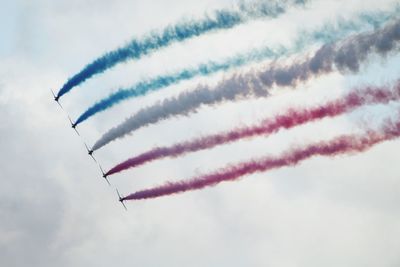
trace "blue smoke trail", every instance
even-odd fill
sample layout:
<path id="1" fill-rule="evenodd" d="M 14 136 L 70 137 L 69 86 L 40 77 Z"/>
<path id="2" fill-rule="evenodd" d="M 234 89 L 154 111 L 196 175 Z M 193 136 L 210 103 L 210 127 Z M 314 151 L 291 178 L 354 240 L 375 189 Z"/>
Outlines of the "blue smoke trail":
<path id="1" fill-rule="evenodd" d="M 125 46 L 105 54 L 86 66 L 78 73 L 69 79 L 62 87 L 56 97 L 61 97 L 72 89 L 91 77 L 104 71 L 118 64 L 126 61 L 130 59 L 137 59 L 152 52 L 176 42 L 180 42 L 190 38 L 204 34 L 211 31 L 231 28 L 250 19 L 254 19 L 264 17 L 275 17 L 280 14 L 285 12 L 286 8 L 291 5 L 298 5 L 305 4 L 307 0 L 263 1 L 261 0 L 251 4 L 241 4 L 238 10 L 223 10 L 215 12 L 213 17 L 206 16 L 205 18 L 196 21 L 182 22 L 175 25 L 168 26 L 160 32 L 153 33 L 143 38 L 133 40 Z"/>
<path id="2" fill-rule="evenodd" d="M 210 62 L 206 64 L 202 64 L 195 68 L 184 70 L 175 74 L 156 77 L 152 80 L 140 82 L 133 87 L 125 89 L 120 89 L 106 98 L 101 100 L 92 106 L 82 114 L 78 118 L 75 123 L 77 125 L 81 123 L 97 113 L 108 109 L 124 100 L 131 98 L 145 95 L 151 91 L 159 90 L 181 81 L 190 79 L 197 76 L 206 76 L 219 71 L 224 71 L 244 65 L 251 61 L 257 61 L 267 57 L 279 57 L 277 56 L 283 54 L 287 51 L 281 51 L 277 52 L 267 48 L 260 51 L 254 51 L 248 54 L 235 57 L 219 63 L 217 62 Z"/>
<path id="3" fill-rule="evenodd" d="M 233 57 L 221 62 L 209 62 L 190 69 L 185 69 L 177 73 L 169 75 L 159 76 L 148 81 L 140 82 L 132 87 L 121 89 L 96 103 L 79 116 L 76 122 L 77 125 L 81 123 L 97 113 L 108 109 L 124 100 L 144 95 L 152 91 L 160 90 L 173 84 L 199 76 L 206 76 L 219 71 L 225 71 L 242 66 L 251 62 L 258 62 L 270 58 L 277 58 L 292 53 L 296 53 L 302 50 L 311 43 L 316 42 L 331 43 L 353 32 L 358 31 L 367 25 L 374 28 L 378 28 L 387 21 L 391 19 L 398 11 L 388 13 L 378 12 L 371 14 L 361 14 L 358 19 L 349 21 L 339 20 L 337 26 L 330 23 L 323 26 L 319 29 L 310 33 L 305 32 L 298 35 L 301 37 L 296 40 L 294 45 L 291 49 L 283 47 L 274 50 L 269 48 L 265 48 L 260 50 L 256 50 L 249 53 L 243 54 Z"/>

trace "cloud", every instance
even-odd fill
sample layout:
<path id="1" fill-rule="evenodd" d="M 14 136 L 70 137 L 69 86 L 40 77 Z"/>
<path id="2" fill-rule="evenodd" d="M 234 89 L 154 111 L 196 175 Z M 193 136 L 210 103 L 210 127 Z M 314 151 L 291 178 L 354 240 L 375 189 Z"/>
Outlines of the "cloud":
<path id="1" fill-rule="evenodd" d="M 99 54 L 151 29 L 176 21 L 183 16 L 200 15 L 196 10 L 207 10 L 232 4 L 229 0 L 186 1 L 115 1 L 113 5 L 106 1 L 58 1 L 42 0 L 21 6 L 30 17 L 23 32 L 28 31 L 25 40 L 30 49 L 15 46 L 0 63 L 0 178 L 0 266 L 110 266 L 127 265 L 150 266 L 322 266 L 328 262 L 336 266 L 399 266 L 399 217 L 395 203 L 399 203 L 398 154 L 400 145 L 398 141 L 379 146 L 364 154 L 332 160 L 317 158 L 293 168 L 253 175 L 236 183 L 225 184 L 205 191 L 130 204 L 126 213 L 117 201 L 115 192 L 101 178 L 98 168 L 87 155 L 81 141 L 71 129 L 65 116 L 52 99 L 49 88 L 57 88 L 70 75 Z M 389 57 L 390 65 L 375 61 L 369 72 L 362 68 L 360 74 L 344 78 L 338 74 L 315 81 L 298 92 L 276 94 L 268 100 L 247 100 L 213 109 L 203 108 L 189 119 L 178 119 L 138 132 L 124 142 L 105 147 L 97 157 L 106 167 L 134 153 L 139 153 L 156 144 L 170 144 L 179 140 L 226 129 L 252 121 L 287 105 L 314 103 L 339 93 L 341 89 L 371 81 L 379 85 L 393 78 L 398 59 Z M 186 55 L 176 60 L 178 66 L 210 56 L 216 57 L 224 52 L 219 45 L 231 44 L 232 51 L 254 46 L 252 34 L 264 29 L 268 34 L 260 41 L 283 42 L 291 41 L 285 34 L 304 26 L 310 27 L 325 17 L 338 15 L 340 9 L 345 8 L 341 15 L 350 17 L 356 10 L 388 8 L 393 1 L 333 1 L 318 1 L 303 13 L 290 12 L 281 20 L 261 21 L 222 35 L 214 36 L 171 48 L 138 64 L 126 65 L 102 77 L 95 78 L 86 84 L 86 88 L 67 96 L 63 103 L 70 113 L 80 113 L 93 99 L 93 94 L 107 95 L 111 87 L 133 83 L 140 75 L 165 72 L 168 59 L 178 51 Z M 113 183 L 123 194 L 156 185 L 170 178 L 183 179 L 199 172 L 211 171 L 228 163 L 281 151 L 290 143 L 302 138 L 322 139 L 336 134 L 356 131 L 355 117 L 327 121 L 272 138 L 261 138 L 174 160 L 161 161 L 117 177 Z M 105 115 L 84 125 L 80 133 L 89 141 L 98 137 L 101 131 L 112 125 L 112 117 L 124 117 L 132 112 L 167 96 L 167 91 L 136 102 L 129 102 Z M 192 81 L 212 84 L 221 76 Z M 366 108 L 374 119 L 380 114 Z M 177 93 L 186 90 L 186 84 L 176 89 Z M 210 127 L 208 132 L 200 130 L 206 126 Z M 126 25 L 112 32 L 119 25 Z M 283 31 L 276 31 L 277 24 Z"/>
<path id="2" fill-rule="evenodd" d="M 44 150 L 38 147 L 38 143 L 46 144 L 39 135 L 38 131 L 27 126 L 29 119 L 23 107 L 26 103 L 11 100 L 0 107 L 0 115 L 10 118 L 2 122 L 0 128 L 1 135 L 0 146 L 2 153 L 0 160 L 2 164 L 1 170 L 2 184 L 0 191 L 0 212 L 2 219 L 0 223 L 0 256 L 3 266 L 45 266 L 49 264 L 56 264 L 60 253 L 49 253 L 60 229 L 62 223 L 65 206 L 65 196 L 63 188 L 56 180 L 52 179 L 49 165 L 50 159 L 43 154 Z"/>

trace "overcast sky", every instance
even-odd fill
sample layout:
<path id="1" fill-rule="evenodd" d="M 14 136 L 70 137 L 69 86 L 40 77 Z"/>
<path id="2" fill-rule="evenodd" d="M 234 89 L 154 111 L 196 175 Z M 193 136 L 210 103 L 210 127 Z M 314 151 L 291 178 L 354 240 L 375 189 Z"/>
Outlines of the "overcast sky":
<path id="1" fill-rule="evenodd" d="M 397 113 L 400 105 L 395 103 L 385 106 L 365 107 L 344 116 L 307 125 L 266 138 L 259 137 L 173 159 L 160 160 L 111 177 L 112 188 L 102 180 L 98 167 L 86 153 L 82 140 L 71 129 L 65 114 L 53 100 L 49 89 L 58 90 L 67 79 L 96 57 L 127 42 L 131 39 L 180 20 L 193 18 L 235 4 L 235 0 L 151 0 L 118 0 L 114 1 L 96 0 L 0 0 L 0 178 L 0 266 L 75 266 L 199 266 L 309 267 L 330 266 L 351 267 L 400 266 L 400 171 L 399 162 L 400 140 L 383 143 L 362 154 L 329 158 L 313 158 L 297 166 L 244 177 L 238 181 L 220 184 L 212 188 L 145 201 L 127 202 L 127 213 L 117 200 L 115 188 L 126 194 L 170 181 L 181 180 L 217 169 L 228 164 L 268 155 L 276 155 L 294 145 L 332 138 L 340 134 L 360 133 L 365 126 L 378 127 L 383 118 Z M 304 9 L 291 9 L 279 18 L 253 21 L 230 30 L 211 34 L 169 47 L 138 61 L 128 62 L 90 80 L 63 97 L 61 102 L 74 119 L 88 106 L 116 89 L 159 74 L 167 73 L 211 59 L 215 60 L 265 45 L 290 44 L 299 30 L 313 28 L 340 17 L 349 19 L 363 11 L 391 10 L 396 0 L 314 0 Z M 189 117 L 178 117 L 142 129 L 99 150 L 96 156 L 106 170 L 123 160 L 157 145 L 165 145 L 255 122 L 289 106 L 302 106 L 319 103 L 337 97 L 355 86 L 390 84 L 398 78 L 400 56 L 394 53 L 383 59 L 372 55 L 358 73 L 333 73 L 300 85 L 296 90 L 275 88 L 273 97 L 265 99 L 251 99 L 210 107 L 202 107 L 199 112 Z M 80 131 L 84 141 L 91 145 L 107 130 L 142 107 L 193 88 L 199 83 L 214 84 L 228 73 L 190 80 L 140 99 L 134 99 L 90 119 L 81 125 Z"/>

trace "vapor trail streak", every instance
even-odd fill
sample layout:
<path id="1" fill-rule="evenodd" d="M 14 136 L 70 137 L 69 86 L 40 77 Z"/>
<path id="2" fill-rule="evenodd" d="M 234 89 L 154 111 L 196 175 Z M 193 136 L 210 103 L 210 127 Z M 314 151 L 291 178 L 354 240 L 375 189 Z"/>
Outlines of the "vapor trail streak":
<path id="1" fill-rule="evenodd" d="M 400 137 L 400 117 L 398 117 L 396 122 L 391 121 L 387 121 L 379 132 L 375 131 L 368 131 L 363 135 L 344 135 L 329 141 L 320 142 L 305 146 L 291 149 L 279 156 L 275 157 L 267 157 L 229 166 L 210 174 L 196 177 L 189 180 L 178 182 L 169 182 L 161 186 L 136 192 L 125 197 L 121 200 L 134 200 L 154 198 L 188 191 L 201 189 L 209 186 L 213 186 L 224 181 L 233 181 L 245 175 L 296 165 L 302 161 L 317 156 L 334 156 L 342 154 L 350 154 L 364 151 L 379 143 Z"/>
<path id="2" fill-rule="evenodd" d="M 357 32 L 364 28 L 379 27 L 390 19 L 400 11 L 397 7 L 394 12 L 381 12 L 365 13 L 359 14 L 357 19 L 345 20 L 339 20 L 338 23 L 328 23 L 313 31 L 299 33 L 298 37 L 290 47 L 280 47 L 275 49 L 267 47 L 263 49 L 252 51 L 244 54 L 240 54 L 221 61 L 210 61 L 192 68 L 187 68 L 175 73 L 157 76 L 153 79 L 142 81 L 129 88 L 122 88 L 102 99 L 90 107 L 79 116 L 76 121 L 76 126 L 98 113 L 106 110 L 128 99 L 146 95 L 147 93 L 160 90 L 174 84 L 199 76 L 207 76 L 220 71 L 227 71 L 254 62 L 259 62 L 266 59 L 276 59 L 283 56 L 300 52 L 306 47 L 316 42 L 326 43 L 333 42 L 353 32 Z"/>
<path id="3" fill-rule="evenodd" d="M 251 96 L 267 96 L 269 87 L 274 85 L 283 86 L 294 86 L 299 82 L 306 81 L 314 77 L 331 72 L 336 68 L 341 71 L 358 71 L 361 63 L 365 61 L 370 53 L 374 52 L 382 56 L 386 55 L 390 51 L 396 49 L 400 38 L 400 19 L 382 28 L 372 32 L 355 35 L 337 43 L 324 45 L 311 57 L 307 57 L 296 60 L 290 65 L 286 66 L 275 64 L 269 65 L 260 70 L 234 76 L 221 82 L 215 90 L 205 86 L 200 86 L 193 91 L 184 92 L 177 96 L 140 110 L 119 125 L 109 130 L 98 139 L 93 146 L 93 150 L 97 150 L 114 140 L 123 137 L 140 128 L 177 115 L 187 115 L 195 111 L 203 105 L 213 105 L 223 102 Z"/>
<path id="4" fill-rule="evenodd" d="M 109 170 L 105 175 L 110 175 L 145 164 L 151 161 L 167 157 L 177 157 L 187 153 L 212 148 L 216 146 L 229 143 L 240 139 L 252 137 L 260 135 L 264 136 L 275 133 L 282 129 L 289 129 L 307 123 L 329 117 L 334 117 L 351 111 L 361 106 L 369 104 L 387 103 L 391 101 L 400 99 L 400 81 L 394 86 L 394 90 L 390 90 L 386 87 L 375 88 L 371 87 L 364 89 L 355 90 L 341 98 L 316 107 L 306 108 L 290 109 L 271 118 L 265 120 L 261 123 L 251 127 L 236 128 L 228 132 L 202 137 L 189 141 L 179 143 L 169 147 L 158 147 L 137 156 L 129 159 L 117 165 Z"/>
<path id="5" fill-rule="evenodd" d="M 304 4 L 306 0 L 294 0 L 274 1 L 276 0 L 264 1 L 260 0 L 252 3 L 241 4 L 238 8 L 229 10 L 228 9 L 215 12 L 212 16 L 206 16 L 202 19 L 190 21 L 186 21 L 173 25 L 168 26 L 160 31 L 152 33 L 142 38 L 134 39 L 124 46 L 103 55 L 84 67 L 82 70 L 73 76 L 62 86 L 57 95 L 59 98 L 91 77 L 130 59 L 138 59 L 143 56 L 167 46 L 175 42 L 180 42 L 213 31 L 231 28 L 252 19 L 264 17 L 275 17 L 282 13 L 284 13 L 289 6 Z"/>

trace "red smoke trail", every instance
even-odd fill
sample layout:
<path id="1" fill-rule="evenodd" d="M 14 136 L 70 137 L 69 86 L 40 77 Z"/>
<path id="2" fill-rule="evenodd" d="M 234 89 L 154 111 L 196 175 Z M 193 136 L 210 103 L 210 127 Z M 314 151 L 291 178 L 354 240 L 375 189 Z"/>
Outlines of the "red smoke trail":
<path id="1" fill-rule="evenodd" d="M 330 141 L 320 142 L 309 145 L 299 148 L 295 148 L 288 151 L 277 157 L 267 157 L 243 163 L 233 166 L 229 166 L 214 173 L 202 176 L 196 177 L 186 181 L 176 182 L 170 182 L 158 187 L 153 188 L 136 192 L 123 198 L 122 200 L 135 200 L 152 198 L 179 193 L 192 190 L 196 190 L 215 185 L 223 181 L 234 181 L 242 176 L 250 174 L 288 166 L 293 166 L 305 160 L 315 156 L 335 156 L 341 154 L 346 154 L 362 152 L 381 142 L 397 138 L 400 136 L 400 116 L 395 124 L 391 121 L 387 121 L 380 132 L 369 131 L 363 135 L 347 135 L 341 136 Z"/>
<path id="2" fill-rule="evenodd" d="M 169 147 L 158 147 L 137 156 L 129 159 L 117 165 L 108 171 L 105 175 L 111 175 L 146 163 L 158 159 L 166 157 L 176 157 L 183 154 L 200 150 L 207 149 L 223 144 L 235 141 L 242 138 L 246 138 L 261 135 L 272 134 L 283 128 L 287 129 L 309 122 L 324 118 L 337 116 L 355 109 L 363 105 L 369 104 L 386 103 L 393 100 L 400 99 L 400 80 L 395 86 L 394 90 L 390 91 L 388 87 L 369 87 L 363 90 L 356 90 L 337 100 L 332 101 L 318 107 L 298 109 L 291 109 L 282 114 L 270 119 L 264 121 L 260 124 L 255 126 L 235 129 L 228 132 L 202 137 L 194 140 L 176 144 Z"/>

